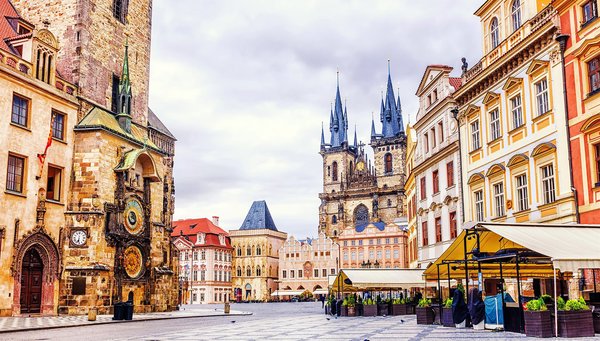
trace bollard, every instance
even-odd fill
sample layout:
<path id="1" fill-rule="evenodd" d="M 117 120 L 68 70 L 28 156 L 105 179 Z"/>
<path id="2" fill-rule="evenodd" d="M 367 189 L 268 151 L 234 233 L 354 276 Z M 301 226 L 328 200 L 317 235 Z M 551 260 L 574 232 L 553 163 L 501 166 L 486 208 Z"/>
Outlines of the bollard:
<path id="1" fill-rule="evenodd" d="M 230 312 L 230 304 L 229 302 L 225 302 L 224 307 L 224 312 L 225 314 L 229 314 Z"/>
<path id="2" fill-rule="evenodd" d="M 97 308 L 90 308 L 88 311 L 88 321 L 96 321 L 97 313 Z"/>

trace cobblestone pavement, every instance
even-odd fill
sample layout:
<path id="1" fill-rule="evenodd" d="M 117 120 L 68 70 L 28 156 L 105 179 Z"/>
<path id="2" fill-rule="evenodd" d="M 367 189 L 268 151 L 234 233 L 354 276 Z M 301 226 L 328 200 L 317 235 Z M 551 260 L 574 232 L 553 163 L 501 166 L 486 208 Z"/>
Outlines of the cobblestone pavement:
<path id="1" fill-rule="evenodd" d="M 98 315 L 96 321 L 88 321 L 87 315 L 81 315 L 77 316 L 19 317 L 0 317 L 0 333 L 12 332 L 24 330 L 47 329 L 77 326 L 96 325 L 114 323 L 126 323 L 132 321 L 112 321 L 112 315 Z M 219 316 L 224 315 L 223 306 L 213 308 L 190 308 L 182 311 L 153 313 L 134 314 L 133 321 L 140 321 L 170 319 L 189 318 Z M 229 315 L 230 316 L 250 314 L 251 313 L 232 310 Z"/>
<path id="2" fill-rule="evenodd" d="M 123 323 L 4 334 L 0 334 L 0 340 L 79 340 L 83 339 L 96 340 L 236 340 L 368 340 L 455 340 L 478 339 L 487 341 L 525 339 L 525 335 L 506 332 L 476 331 L 469 329 L 460 330 L 430 325 L 417 325 L 415 316 L 373 317 L 341 317 L 337 319 L 324 315 L 320 303 L 276 303 L 262 304 L 233 304 L 232 309 L 252 312 L 252 315 L 240 316 L 227 316 L 145 321 L 134 323 Z M 222 306 L 189 306 L 187 310 L 214 308 Z"/>

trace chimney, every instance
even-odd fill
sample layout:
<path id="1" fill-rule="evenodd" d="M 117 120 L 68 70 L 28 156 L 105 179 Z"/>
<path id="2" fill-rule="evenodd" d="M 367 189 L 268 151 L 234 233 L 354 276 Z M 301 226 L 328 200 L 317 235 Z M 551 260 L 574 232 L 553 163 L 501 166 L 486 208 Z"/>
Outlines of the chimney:
<path id="1" fill-rule="evenodd" d="M 219 217 L 217 216 L 212 216 L 212 222 L 215 226 L 219 226 Z"/>

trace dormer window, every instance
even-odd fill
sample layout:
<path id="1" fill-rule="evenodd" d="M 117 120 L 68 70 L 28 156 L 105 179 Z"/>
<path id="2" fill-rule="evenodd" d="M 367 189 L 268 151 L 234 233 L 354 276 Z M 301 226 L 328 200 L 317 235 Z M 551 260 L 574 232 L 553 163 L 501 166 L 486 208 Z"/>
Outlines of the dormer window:
<path id="1" fill-rule="evenodd" d="M 225 236 L 223 235 L 219 235 L 219 242 L 221 245 L 225 245 Z"/>
<path id="2" fill-rule="evenodd" d="M 204 233 L 199 233 L 197 236 L 197 244 L 204 244 L 205 242 L 205 237 Z"/>
<path id="3" fill-rule="evenodd" d="M 36 60 L 35 68 L 36 72 L 36 78 L 46 83 L 51 84 L 52 74 L 54 67 L 54 56 L 53 52 L 43 46 L 39 45 L 38 46 L 35 52 Z"/>

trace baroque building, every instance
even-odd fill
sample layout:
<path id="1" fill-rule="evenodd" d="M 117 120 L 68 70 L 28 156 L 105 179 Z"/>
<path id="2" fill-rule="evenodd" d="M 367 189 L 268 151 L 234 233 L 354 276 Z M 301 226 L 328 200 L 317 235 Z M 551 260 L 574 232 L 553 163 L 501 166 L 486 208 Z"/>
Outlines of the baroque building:
<path id="1" fill-rule="evenodd" d="M 408 123 L 406 130 L 407 141 L 406 164 L 406 181 L 405 185 L 406 201 L 407 226 L 408 230 L 407 245 L 407 259 L 409 268 L 417 268 L 418 262 L 418 249 L 417 226 L 416 203 L 416 190 L 414 166 L 414 156 L 417 145 L 416 133 L 413 127 Z"/>
<path id="2" fill-rule="evenodd" d="M 277 290 L 279 259 L 279 251 L 287 238 L 287 233 L 279 231 L 276 226 L 265 201 L 254 201 L 240 228 L 236 230 L 230 230 L 231 243 L 234 250 L 232 269 L 232 276 L 233 298 L 238 301 L 266 301 L 271 300 L 271 294 Z"/>
<path id="3" fill-rule="evenodd" d="M 27 314 L 40 314 L 49 315 L 57 312 L 61 272 L 61 247 L 64 241 L 65 205 L 68 201 L 71 181 L 73 146 L 75 142 L 73 128 L 77 122 L 78 103 L 76 86 L 63 78 L 56 71 L 57 54 L 62 47 L 52 32 L 29 22 L 20 15 L 8 0 L 0 0 L 0 113 L 0 161 L 3 171 L 0 175 L 0 292 L 0 316 Z"/>
<path id="4" fill-rule="evenodd" d="M 461 220 L 461 205 L 459 155 L 459 144 L 457 124 L 451 111 L 457 106 L 451 95 L 461 86 L 461 78 L 449 77 L 453 68 L 443 65 L 430 65 L 426 69 L 416 93 L 419 98 L 419 108 L 414 126 L 417 141 L 419 142 L 414 154 L 414 167 L 411 174 L 414 178 L 416 191 L 416 220 L 419 267 L 424 268 L 440 256 L 454 240 L 461 230 L 458 224 Z"/>
<path id="5" fill-rule="evenodd" d="M 42 284 L 42 305 L 52 305 L 53 309 L 42 310 L 48 314 L 64 313 L 73 314 L 85 313 L 90 307 L 96 307 L 100 313 L 109 313 L 114 302 L 131 300 L 137 312 L 172 310 L 177 300 L 177 279 L 172 270 L 177 268 L 171 262 L 171 223 L 174 204 L 174 186 L 172 173 L 175 138 L 148 107 L 148 93 L 151 9 L 151 0 L 82 0 L 57 0 L 50 3 L 26 0 L 14 0 L 13 4 L 20 14 L 34 25 L 54 32 L 64 48 L 47 48 L 35 50 L 34 58 L 43 59 L 46 73 L 41 79 L 69 92 L 76 88 L 77 102 L 76 124 L 70 126 L 73 142 L 64 162 L 72 164 L 72 170 L 62 178 L 68 180 L 69 187 L 62 200 L 64 219 L 56 236 L 43 229 L 33 231 L 26 228 L 17 230 L 14 236 L 15 260 L 12 266 L 17 282 L 29 251 L 37 248 L 42 271 L 56 271 L 56 276 L 45 276 L 43 280 L 58 279 L 58 294 L 49 295 L 50 282 Z M 15 298 L 31 289 L 15 287 L 13 314 L 20 314 L 20 307 Z M 65 80 L 52 76 L 55 69 Z"/>
<path id="6" fill-rule="evenodd" d="M 318 238 L 307 238 L 303 240 L 298 240 L 291 235 L 279 250 L 279 296 L 292 296 L 307 291 L 311 292 L 313 296 L 324 295 L 328 293 L 328 276 L 337 274 L 339 267 L 339 245 L 329 238 L 324 233 L 320 233 Z"/>
<path id="7" fill-rule="evenodd" d="M 323 158 L 323 192 L 318 195 L 322 202 L 319 208 L 319 231 L 336 241 L 346 238 L 351 242 L 346 246 L 355 248 L 344 250 L 348 256 L 346 265 L 358 266 L 361 253 L 365 264 L 386 262 L 395 266 L 406 267 L 406 231 L 398 223 L 400 218 L 405 216 L 404 207 L 405 195 L 404 191 L 405 173 L 406 141 L 400 99 L 396 100 L 393 90 L 391 76 L 388 71 L 386 96 L 381 100 L 380 120 L 382 124 L 381 134 L 376 132 L 374 120 L 372 122 L 370 143 L 374 156 L 374 165 L 369 161 L 363 145 L 358 143 L 355 130 L 353 145 L 348 142 L 348 119 L 347 108 L 342 106 L 338 79 L 335 101 L 330 114 L 330 141 L 326 144 L 324 131 L 321 132 L 321 142 L 320 153 Z M 370 242 L 381 238 L 389 238 L 402 246 L 397 259 L 392 257 L 386 258 L 384 252 L 381 259 L 376 259 L 377 252 L 373 250 L 375 258 L 368 258 L 372 255 L 366 247 Z M 358 245 L 360 239 L 365 239 L 365 243 Z M 351 261 L 353 251 L 357 258 Z M 352 246 L 351 240 L 356 240 Z"/>
<path id="8" fill-rule="evenodd" d="M 231 292 L 231 267 L 233 253 L 229 234 L 218 226 L 218 217 L 214 216 L 212 221 L 206 218 L 179 220 L 173 222 L 173 229 L 172 236 L 174 245 L 179 253 L 179 281 L 182 285 L 179 296 L 182 304 L 224 303 L 229 301 Z"/>

